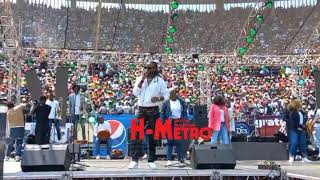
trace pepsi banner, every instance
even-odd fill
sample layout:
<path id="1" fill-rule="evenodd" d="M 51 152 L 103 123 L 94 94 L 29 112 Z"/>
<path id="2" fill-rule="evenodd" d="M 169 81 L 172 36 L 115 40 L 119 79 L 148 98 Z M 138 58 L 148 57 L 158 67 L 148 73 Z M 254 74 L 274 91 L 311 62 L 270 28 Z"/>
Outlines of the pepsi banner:
<path id="1" fill-rule="evenodd" d="M 105 121 L 108 121 L 111 127 L 111 138 L 112 150 L 122 150 L 124 157 L 124 159 L 127 154 L 127 148 L 128 138 L 127 131 L 130 127 L 132 118 L 136 118 L 136 116 L 130 115 L 104 115 L 103 117 Z M 104 154 L 104 153 L 102 150 L 101 153 L 102 157 Z M 93 153 L 96 154 L 96 152 Z"/>

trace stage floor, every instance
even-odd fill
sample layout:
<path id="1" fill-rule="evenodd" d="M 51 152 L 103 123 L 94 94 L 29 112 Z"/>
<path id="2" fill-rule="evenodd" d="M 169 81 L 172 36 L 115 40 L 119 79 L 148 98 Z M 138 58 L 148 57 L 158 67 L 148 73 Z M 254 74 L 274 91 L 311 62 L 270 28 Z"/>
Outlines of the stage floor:
<path id="1" fill-rule="evenodd" d="M 218 177 L 243 176 L 258 176 L 262 177 L 267 176 L 279 176 L 281 172 L 277 171 L 263 170 L 258 170 L 258 164 L 263 164 L 263 161 L 238 161 L 235 170 L 193 170 L 190 168 L 181 168 L 177 166 L 171 167 L 169 168 L 165 166 L 166 161 L 157 161 L 158 169 L 156 170 L 152 170 L 148 169 L 147 162 L 142 160 L 140 163 L 140 169 L 128 170 L 127 167 L 129 163 L 129 160 L 101 160 L 83 160 L 79 163 L 86 165 L 84 171 L 53 172 L 38 172 L 22 173 L 20 167 L 20 163 L 16 162 L 12 160 L 4 163 L 4 179 L 62 179 L 66 177 L 79 178 L 94 178 L 115 177 L 113 178 L 122 177 L 172 177 L 188 177 L 186 176 L 193 177 L 208 176 L 217 175 Z M 275 162 L 279 164 L 288 177 L 310 180 L 313 179 L 320 179 L 320 161 L 309 163 L 297 162 L 290 164 L 286 161 Z"/>

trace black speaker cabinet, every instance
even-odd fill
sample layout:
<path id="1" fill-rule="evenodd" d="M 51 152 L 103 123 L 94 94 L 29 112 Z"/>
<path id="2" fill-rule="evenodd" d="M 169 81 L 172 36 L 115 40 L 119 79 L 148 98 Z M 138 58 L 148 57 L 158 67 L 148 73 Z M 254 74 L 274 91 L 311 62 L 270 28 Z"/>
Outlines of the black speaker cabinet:
<path id="1" fill-rule="evenodd" d="M 206 105 L 202 105 L 200 106 L 195 106 L 194 108 L 194 112 L 193 123 L 198 127 L 207 127 L 208 125 L 208 112 L 207 107 Z"/>
<path id="2" fill-rule="evenodd" d="M 21 163 L 21 168 L 23 172 L 44 171 L 68 171 L 70 167 L 71 161 L 71 157 L 69 152 L 68 145 L 26 145 L 24 149 L 24 150 Z"/>
<path id="3" fill-rule="evenodd" d="M 207 145 L 203 144 L 201 145 L 193 145 L 191 153 L 191 165 L 193 169 L 234 169 L 236 165 L 236 159 L 232 149 L 232 145 Z"/>

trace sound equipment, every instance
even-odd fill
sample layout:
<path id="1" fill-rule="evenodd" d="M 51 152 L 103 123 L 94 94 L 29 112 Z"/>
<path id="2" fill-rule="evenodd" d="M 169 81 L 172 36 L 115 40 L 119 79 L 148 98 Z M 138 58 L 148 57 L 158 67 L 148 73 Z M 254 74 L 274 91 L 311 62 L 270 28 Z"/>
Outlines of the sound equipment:
<path id="1" fill-rule="evenodd" d="M 193 123 L 198 127 L 208 127 L 208 112 L 207 107 L 206 105 L 203 105 L 199 106 L 195 106 L 194 108 L 194 112 Z"/>
<path id="2" fill-rule="evenodd" d="M 81 148 L 80 144 L 76 143 L 72 144 L 74 143 L 68 145 L 68 147 L 69 153 L 72 155 L 70 156 L 75 158 L 74 161 L 74 162 L 78 161 L 78 162 L 80 161 L 81 153 Z M 73 156 L 74 155 L 76 156 Z"/>
<path id="3" fill-rule="evenodd" d="M 157 157 L 162 156 L 162 157 L 165 156 L 166 158 L 167 154 L 167 147 L 156 147 L 156 156 L 159 156 Z"/>
<path id="4" fill-rule="evenodd" d="M 231 145 L 210 145 L 205 144 L 201 145 L 193 145 L 191 153 L 191 160 L 190 158 L 191 165 L 193 169 L 234 169 L 236 165 L 236 159 L 234 155 L 233 150 Z"/>
<path id="5" fill-rule="evenodd" d="M 30 99 L 33 100 L 37 100 L 40 96 L 42 94 L 41 92 L 42 90 L 41 83 L 36 72 L 36 70 L 30 70 L 32 71 L 28 71 L 25 73 L 26 85 L 26 86 L 28 90 L 31 95 Z"/>
<path id="6" fill-rule="evenodd" d="M 286 143 L 272 142 L 233 142 L 232 145 L 236 159 L 239 160 L 273 160 L 275 161 L 288 160 L 288 156 L 287 145 Z"/>
<path id="7" fill-rule="evenodd" d="M 56 95 L 55 93 L 56 98 L 64 98 L 68 97 L 68 70 L 70 70 L 66 67 L 58 67 L 56 70 Z"/>
<path id="8" fill-rule="evenodd" d="M 68 145 L 26 145 L 24 149 L 23 155 L 21 163 L 21 168 L 23 172 L 44 171 L 68 171 L 70 167 L 71 161 L 71 156 L 69 152 Z"/>
<path id="9" fill-rule="evenodd" d="M 315 92 L 316 104 L 319 109 L 320 105 L 320 74 L 319 70 L 317 70 L 314 72 L 315 84 Z"/>

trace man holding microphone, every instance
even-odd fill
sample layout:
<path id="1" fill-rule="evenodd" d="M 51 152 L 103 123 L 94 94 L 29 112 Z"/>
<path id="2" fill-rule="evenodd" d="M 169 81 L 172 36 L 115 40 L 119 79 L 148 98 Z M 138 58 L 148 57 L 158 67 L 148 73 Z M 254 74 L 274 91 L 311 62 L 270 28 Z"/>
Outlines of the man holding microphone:
<path id="1" fill-rule="evenodd" d="M 169 92 L 167 86 L 165 82 L 159 75 L 159 63 L 155 61 L 152 61 L 146 65 L 144 74 L 142 76 L 138 77 L 133 89 L 133 93 L 138 99 L 138 110 L 137 117 L 138 119 L 142 118 L 144 121 L 145 129 L 151 129 L 155 132 L 155 127 L 156 119 L 160 118 L 160 113 L 159 106 L 161 106 L 163 102 L 169 99 Z M 143 144 L 141 140 L 134 140 L 132 143 L 132 147 L 131 151 L 132 161 L 128 168 L 131 169 L 138 168 L 138 159 L 144 155 L 143 148 Z M 148 164 L 149 168 L 154 169 L 156 168 L 156 164 L 154 162 L 156 159 L 155 155 L 156 149 L 156 143 L 153 135 L 148 135 L 149 153 L 148 160 Z"/>

